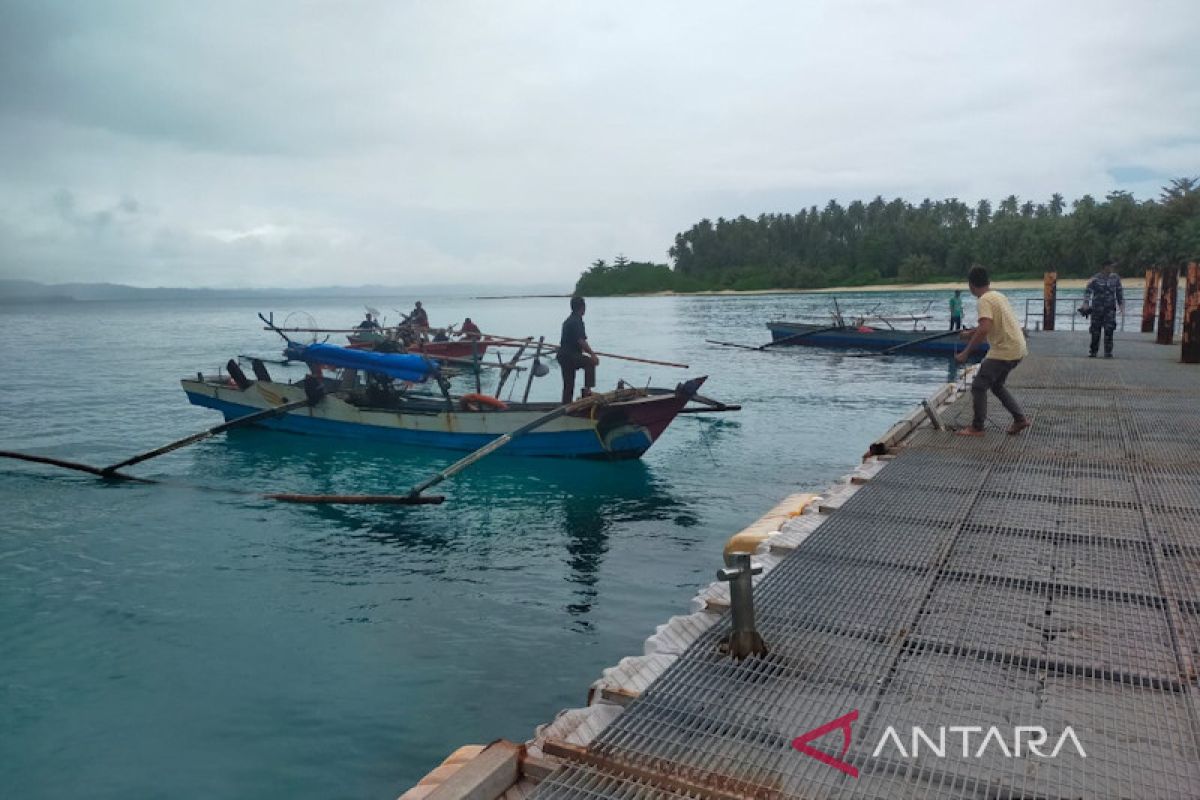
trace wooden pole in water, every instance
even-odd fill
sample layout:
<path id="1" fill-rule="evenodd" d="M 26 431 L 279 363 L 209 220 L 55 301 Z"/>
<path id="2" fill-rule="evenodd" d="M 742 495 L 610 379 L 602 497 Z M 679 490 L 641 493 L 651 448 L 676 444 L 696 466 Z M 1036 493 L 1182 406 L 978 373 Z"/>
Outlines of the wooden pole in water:
<path id="1" fill-rule="evenodd" d="M 137 477 L 114 471 L 107 471 L 103 468 L 47 456 L 10 451 L 0 451 L 0 458 L 6 458 L 54 466 L 66 469 L 84 472 L 106 479 L 123 480 L 149 484 L 158 483 L 158 481 Z"/>
<path id="2" fill-rule="evenodd" d="M 1182 328 L 1182 346 L 1181 359 L 1183 363 L 1200 364 L 1200 263 L 1193 262 L 1188 265 Z"/>
<path id="3" fill-rule="evenodd" d="M 1043 299 L 1043 330 L 1050 331 L 1055 330 L 1056 306 L 1056 294 L 1057 272 L 1044 272 Z"/>
<path id="4" fill-rule="evenodd" d="M 262 495 L 263 498 L 287 503 L 304 504 L 376 505 L 434 505 L 444 503 L 445 497 L 440 495 L 317 495 L 275 493 Z"/>
<path id="5" fill-rule="evenodd" d="M 1153 268 L 1146 271 L 1141 328 L 1141 332 L 1146 333 L 1154 332 L 1158 300 L 1158 285 L 1159 275 L 1158 270 Z"/>
<path id="6" fill-rule="evenodd" d="M 1178 269 L 1174 267 L 1167 267 L 1162 269 L 1157 338 L 1155 343 L 1168 345 L 1172 344 L 1173 340 L 1178 282 Z"/>

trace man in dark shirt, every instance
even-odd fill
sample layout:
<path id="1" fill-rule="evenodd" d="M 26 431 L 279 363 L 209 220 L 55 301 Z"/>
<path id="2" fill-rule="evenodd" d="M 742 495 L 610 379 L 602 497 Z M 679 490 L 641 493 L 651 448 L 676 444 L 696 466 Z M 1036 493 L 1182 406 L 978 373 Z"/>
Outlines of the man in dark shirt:
<path id="1" fill-rule="evenodd" d="M 1124 299 L 1120 277 L 1114 272 L 1116 261 L 1108 261 L 1102 266 L 1101 271 L 1092 278 L 1086 287 L 1083 307 L 1089 311 L 1091 319 L 1090 328 L 1091 339 L 1088 357 L 1096 357 L 1100 344 L 1102 331 L 1104 338 L 1104 358 L 1113 358 L 1113 338 L 1117 323 L 1118 313 L 1123 313 Z"/>
<path id="2" fill-rule="evenodd" d="M 573 400 L 575 381 L 575 372 L 579 369 L 584 369 L 584 388 L 580 396 L 586 397 L 590 395 L 595 384 L 595 369 L 600 361 L 588 343 L 583 317 L 586 309 L 584 298 L 576 296 L 570 302 L 572 313 L 563 323 L 559 350 L 556 357 L 560 366 L 563 384 L 562 403 L 567 404 Z"/>
<path id="3" fill-rule="evenodd" d="M 415 327 L 419 329 L 424 329 L 429 327 L 429 319 L 427 313 L 423 307 L 421 301 L 417 301 L 413 310 L 408 317 L 408 322 Z"/>

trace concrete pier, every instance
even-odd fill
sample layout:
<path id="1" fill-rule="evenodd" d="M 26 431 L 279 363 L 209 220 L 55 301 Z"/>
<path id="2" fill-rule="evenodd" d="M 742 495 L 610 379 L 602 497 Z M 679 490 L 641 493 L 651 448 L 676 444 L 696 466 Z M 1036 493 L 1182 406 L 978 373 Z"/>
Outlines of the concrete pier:
<path id="1" fill-rule="evenodd" d="M 729 614 L 717 617 L 641 691 L 610 708 L 601 731 L 585 745 L 545 741 L 540 750 L 560 761 L 543 760 L 534 798 L 664 797 L 737 798 L 1167 798 L 1200 797 L 1200 368 L 1180 364 L 1177 348 L 1156 347 L 1152 336 L 1118 333 L 1115 359 L 1087 359 L 1087 333 L 1030 334 L 1031 355 L 1008 380 L 1035 426 L 1020 436 L 1005 436 L 1006 413 L 992 397 L 986 438 L 964 438 L 926 425 L 907 437 L 892 460 L 816 524 L 756 584 L 754 606 L 768 655 L 734 662 L 717 647 L 730 634 Z M 939 411 L 947 428 L 966 426 L 970 416 L 969 392 Z"/>

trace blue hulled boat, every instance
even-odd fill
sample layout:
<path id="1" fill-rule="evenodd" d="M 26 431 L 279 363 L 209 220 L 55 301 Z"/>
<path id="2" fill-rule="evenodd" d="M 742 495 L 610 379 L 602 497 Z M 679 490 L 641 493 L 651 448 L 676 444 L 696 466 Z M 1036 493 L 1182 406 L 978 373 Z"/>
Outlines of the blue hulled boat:
<path id="1" fill-rule="evenodd" d="M 262 363 L 255 366 L 255 381 L 246 377 L 232 360 L 227 366 L 230 375 L 203 376 L 181 380 L 190 403 L 216 410 L 231 420 L 299 401 L 310 395 L 310 404 L 258 422 L 260 426 L 288 432 L 472 452 L 502 435 L 518 432 L 537 422 L 539 426 L 511 442 L 503 452 L 513 455 L 572 458 L 623 459 L 640 457 L 662 434 L 679 413 L 696 413 L 685 409 L 703 383 L 703 376 L 680 384 L 674 389 L 620 386 L 614 391 L 597 394 L 544 424 L 537 421 L 559 407 L 558 403 L 508 402 L 475 393 L 452 398 L 445 380 L 438 380 L 443 396 L 415 395 L 409 388 L 440 376 L 437 363 L 419 355 L 378 353 L 322 344 L 303 346 L 290 343 L 285 353 L 289 360 L 306 362 L 322 377 L 292 384 L 272 380 Z M 313 382 L 321 384 L 319 393 L 310 388 Z M 333 368 L 335 377 L 324 374 Z"/>
<path id="2" fill-rule="evenodd" d="M 800 345 L 873 351 L 881 351 L 905 345 L 898 353 L 908 353 L 941 356 L 953 356 L 962 350 L 965 345 L 964 341 L 946 332 L 943 338 L 930 338 L 938 336 L 938 331 L 917 330 L 907 331 L 848 325 L 832 328 L 827 325 L 780 321 L 767 322 L 773 341 L 788 339 L 785 346 Z M 984 342 L 972 353 L 971 360 L 981 359 L 987 352 L 988 346 Z"/>

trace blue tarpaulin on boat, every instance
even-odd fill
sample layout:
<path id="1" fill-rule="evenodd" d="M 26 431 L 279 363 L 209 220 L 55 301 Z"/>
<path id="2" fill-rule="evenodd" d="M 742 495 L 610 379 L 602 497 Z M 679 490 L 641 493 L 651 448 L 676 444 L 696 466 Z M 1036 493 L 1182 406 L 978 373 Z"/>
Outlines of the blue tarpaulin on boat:
<path id="1" fill-rule="evenodd" d="M 353 369 L 386 375 L 404 381 L 425 382 L 437 367 L 437 363 L 421 355 L 388 353 L 358 350 L 327 344 L 298 345 L 293 343 L 284 352 L 285 358 L 346 369 Z"/>

